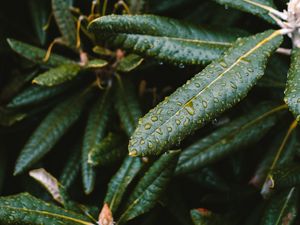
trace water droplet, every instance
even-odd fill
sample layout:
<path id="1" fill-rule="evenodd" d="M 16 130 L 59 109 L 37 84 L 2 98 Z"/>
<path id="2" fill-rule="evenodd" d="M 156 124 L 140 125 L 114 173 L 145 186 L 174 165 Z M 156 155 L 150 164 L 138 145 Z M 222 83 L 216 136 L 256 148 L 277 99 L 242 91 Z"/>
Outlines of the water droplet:
<path id="1" fill-rule="evenodd" d="M 157 121 L 158 119 L 158 117 L 156 116 L 152 116 L 151 119 L 153 122 Z"/>
<path id="2" fill-rule="evenodd" d="M 198 89 L 201 85 L 199 83 L 195 83 L 195 85 Z"/>
<path id="3" fill-rule="evenodd" d="M 193 106 L 193 102 L 191 101 L 187 103 L 185 107 L 186 111 L 191 115 L 194 115 L 195 111 Z"/>
<path id="4" fill-rule="evenodd" d="M 144 139 L 141 139 L 140 143 L 141 145 L 145 144 L 145 143 Z"/>
<path id="5" fill-rule="evenodd" d="M 177 119 L 176 122 L 177 125 L 180 125 L 181 121 Z"/>
<path id="6" fill-rule="evenodd" d="M 221 63 L 220 61 L 220 65 L 224 68 L 228 67 L 227 66 L 227 64 L 226 63 L 222 61 Z"/>
<path id="7" fill-rule="evenodd" d="M 157 63 L 160 65 L 161 67 L 164 63 L 161 61 Z"/>
<path id="8" fill-rule="evenodd" d="M 152 124 L 148 123 L 147 122 L 144 126 L 145 129 L 148 130 L 151 128 Z"/>
<path id="9" fill-rule="evenodd" d="M 162 130 L 159 128 L 158 127 L 156 131 L 159 135 L 163 135 Z"/>
<path id="10" fill-rule="evenodd" d="M 218 120 L 216 118 L 212 120 L 212 124 L 215 125 L 219 124 L 218 123 Z"/>
<path id="11" fill-rule="evenodd" d="M 215 97 L 214 97 L 213 101 L 216 103 L 220 102 L 219 101 L 219 99 Z"/>
<path id="12" fill-rule="evenodd" d="M 151 141 L 149 141 L 148 144 L 148 146 L 150 149 L 153 148 L 153 145 Z"/>
<path id="13" fill-rule="evenodd" d="M 202 102 L 203 107 L 206 108 L 207 108 L 208 104 L 204 99 Z"/>
<path id="14" fill-rule="evenodd" d="M 185 68 L 185 66 L 182 62 L 181 64 L 180 62 L 179 67 L 181 69 Z"/>
<path id="15" fill-rule="evenodd" d="M 170 132 L 172 131 L 172 127 L 168 127 L 167 129 L 169 133 Z"/>

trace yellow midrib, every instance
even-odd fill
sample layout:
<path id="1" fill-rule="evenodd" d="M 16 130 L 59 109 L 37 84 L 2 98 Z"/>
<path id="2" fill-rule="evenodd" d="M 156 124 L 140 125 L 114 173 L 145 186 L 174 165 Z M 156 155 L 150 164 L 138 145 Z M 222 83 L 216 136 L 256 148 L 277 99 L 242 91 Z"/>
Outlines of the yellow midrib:
<path id="1" fill-rule="evenodd" d="M 24 208 L 20 208 L 8 206 L 1 206 L 0 208 L 6 208 L 11 210 L 22 211 L 30 213 L 45 215 L 55 218 L 60 218 L 60 219 L 72 221 L 80 224 L 87 225 L 93 225 L 93 223 L 92 223 L 78 219 L 72 218 L 67 216 L 54 213 L 46 212 L 47 211 L 33 210 Z"/>
<path id="2" fill-rule="evenodd" d="M 178 110 L 171 116 L 170 116 L 168 120 L 161 124 L 159 128 L 157 128 L 152 132 L 148 134 L 146 138 L 147 138 L 158 130 L 162 126 L 167 123 L 177 114 L 181 111 L 188 105 L 192 102 L 193 102 L 195 98 L 196 98 L 200 95 L 216 82 L 220 79 L 228 72 L 234 67 L 239 64 L 242 60 L 251 54 L 260 47 L 267 42 L 271 40 L 282 33 L 278 30 L 274 32 L 271 35 L 260 42 L 253 48 L 240 57 L 229 67 L 223 72 L 215 79 L 205 87 L 196 95 L 194 96 L 184 104 L 185 105 Z"/>

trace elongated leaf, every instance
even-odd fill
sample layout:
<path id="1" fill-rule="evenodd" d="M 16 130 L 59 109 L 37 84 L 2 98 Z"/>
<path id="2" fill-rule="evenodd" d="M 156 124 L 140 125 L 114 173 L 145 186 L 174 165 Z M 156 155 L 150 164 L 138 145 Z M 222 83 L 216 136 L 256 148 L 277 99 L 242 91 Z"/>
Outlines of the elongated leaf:
<path id="1" fill-rule="evenodd" d="M 100 68 L 105 66 L 109 63 L 107 61 L 100 59 L 93 59 L 95 60 L 90 60 L 86 66 L 88 68 Z"/>
<path id="2" fill-rule="evenodd" d="M 282 41 L 279 31 L 268 31 L 246 38 L 240 39 L 225 53 L 223 57 L 212 63 L 184 85 L 176 90 L 173 94 L 160 103 L 143 118 L 131 138 L 129 145 L 129 150 L 131 155 L 156 155 L 177 144 L 187 136 L 202 126 L 207 122 L 234 105 L 244 98 L 257 81 L 264 73 L 266 62 L 271 53 L 279 46 Z"/>
<path id="3" fill-rule="evenodd" d="M 74 149 L 74 150 L 67 160 L 66 164 L 64 167 L 59 180 L 62 185 L 67 189 L 71 186 L 74 181 L 79 173 L 81 164 L 79 163 L 81 158 L 81 152 L 80 145 L 77 145 Z"/>
<path id="4" fill-rule="evenodd" d="M 40 44 L 43 45 L 45 44 L 46 40 L 46 32 L 43 28 L 47 22 L 47 20 L 49 16 L 47 1 L 43 0 L 30 0 L 29 2 L 30 12 L 34 26 L 34 29 L 37 36 Z"/>
<path id="5" fill-rule="evenodd" d="M 63 0 L 52 0 L 52 6 L 53 14 L 55 18 L 56 22 L 61 33 L 64 41 L 71 47 L 74 48 L 76 47 L 76 33 L 75 22 L 71 13 L 69 9 L 69 5 L 67 1 Z"/>
<path id="6" fill-rule="evenodd" d="M 154 163 L 143 177 L 138 183 L 129 197 L 123 213 L 120 218 L 118 223 L 122 224 L 150 210 L 156 203 L 162 193 L 165 189 L 174 172 L 175 166 L 178 159 L 178 155 L 179 151 L 171 151 L 164 154 Z"/>
<path id="7" fill-rule="evenodd" d="M 88 159 L 88 163 L 94 166 L 104 166 L 122 158 L 127 152 L 127 141 L 128 141 L 124 136 L 116 134 L 110 133 L 102 140 L 102 141 L 89 152 Z"/>
<path id="8" fill-rule="evenodd" d="M 80 225 L 93 225 L 89 218 L 79 214 L 69 211 L 63 209 L 54 205 L 49 204 L 34 197 L 27 193 L 23 193 L 18 195 L 0 198 L 0 222 L 3 224 L 29 224 L 33 225 L 50 224 Z"/>
<path id="9" fill-rule="evenodd" d="M 115 107 L 117 111 L 123 126 L 128 136 L 132 135 L 133 132 L 136 127 L 137 126 L 138 120 L 142 115 L 142 114 L 137 97 L 135 91 L 135 89 L 132 84 L 129 80 L 122 80 L 118 75 L 117 80 L 117 85 L 114 98 L 115 100 Z"/>
<path id="10" fill-rule="evenodd" d="M 16 52 L 25 58 L 29 60 L 38 64 L 44 64 L 51 67 L 54 67 L 70 63 L 74 63 L 73 61 L 69 59 L 62 56 L 57 55 L 53 53 L 51 55 L 48 61 L 44 62 L 43 60 L 46 54 L 46 51 L 37 47 L 12 39 L 7 39 L 7 41 L 11 48 Z"/>
<path id="11" fill-rule="evenodd" d="M 45 118 L 31 136 L 24 147 L 19 156 L 16 163 L 14 174 L 16 175 L 21 173 L 27 169 L 43 157 L 46 153 L 50 151 L 51 149 L 61 137 L 76 121 L 79 117 L 83 109 L 86 98 L 86 95 L 76 95 L 61 103 L 54 108 Z"/>
<path id="12" fill-rule="evenodd" d="M 269 11 L 258 6 L 257 4 L 269 7 L 271 7 L 274 9 L 276 9 L 276 7 L 273 2 L 273 0 L 213 0 L 221 4 L 228 6 L 247 12 L 258 16 L 269 22 L 274 24 L 274 20 L 268 15 Z"/>
<path id="13" fill-rule="evenodd" d="M 262 218 L 261 225 L 284 225 L 290 225 L 294 224 L 297 213 L 298 206 L 297 201 L 298 196 L 298 192 L 295 187 L 293 187 L 287 192 L 282 193 L 281 195 L 277 196 L 273 199 L 271 199 L 266 209 Z"/>
<path id="14" fill-rule="evenodd" d="M 120 168 L 114 176 L 113 176 L 108 185 L 108 189 L 105 198 L 104 202 L 107 203 L 111 210 L 113 214 L 114 215 L 118 209 L 128 185 L 130 184 L 142 167 L 142 162 L 140 158 L 133 158 L 128 156 L 124 160 Z"/>
<path id="15" fill-rule="evenodd" d="M 133 70 L 139 66 L 143 61 L 143 58 L 137 55 L 134 54 L 130 54 L 128 55 L 120 61 L 117 67 L 117 70 L 121 72 L 129 72 Z"/>
<path id="16" fill-rule="evenodd" d="M 109 87 L 97 100 L 90 111 L 86 127 L 83 140 L 82 151 L 82 160 L 81 164 L 82 175 L 84 190 L 86 194 L 90 194 L 93 190 L 95 183 L 96 173 L 93 167 L 88 162 L 88 158 L 89 152 L 93 151 L 94 148 L 96 148 L 105 136 L 108 123 L 109 115 L 111 108 L 110 94 L 111 92 Z"/>
<path id="17" fill-rule="evenodd" d="M 293 50 L 292 54 L 291 65 L 288 74 L 286 88 L 285 93 L 285 97 L 284 99 L 287 104 L 288 105 L 290 110 L 294 115 L 297 120 L 300 120 L 300 85 L 299 81 L 300 77 L 300 49 L 298 48 L 297 48 Z"/>
<path id="18" fill-rule="evenodd" d="M 10 108 L 22 107 L 34 104 L 37 104 L 41 102 L 49 99 L 62 93 L 67 90 L 70 86 L 69 82 L 65 84 L 59 85 L 52 87 L 46 87 L 38 85 L 33 85 L 27 88 L 23 91 L 19 93 L 16 97 L 13 98 L 7 106 Z"/>
<path id="19" fill-rule="evenodd" d="M 153 57 L 157 60 L 179 65 L 190 64 L 200 64 L 207 63 L 219 57 L 224 50 L 231 46 L 231 43 L 239 36 L 233 32 L 225 32 L 206 29 L 168 18 L 150 15 L 132 16 L 118 16 L 112 15 L 99 18 L 93 21 L 89 27 L 90 31 L 94 33 L 98 39 L 105 40 L 114 46 L 121 47 L 134 53 L 149 57 Z"/>
<path id="20" fill-rule="evenodd" d="M 40 85 L 47 86 L 51 87 L 62 83 L 75 78 L 81 69 L 80 65 L 74 64 L 66 64 L 50 69 L 34 78 L 33 83 Z"/>
<path id="21" fill-rule="evenodd" d="M 298 146 L 297 145 L 297 136 L 295 132 L 292 133 L 290 138 L 287 139 L 289 140 L 285 140 L 285 135 L 286 137 L 287 130 L 283 130 L 283 132 L 281 132 L 277 135 L 275 136 L 274 140 L 275 141 L 271 143 L 270 150 L 266 152 L 266 154 L 264 158 L 259 165 L 256 171 L 254 176 L 251 180 L 250 183 L 254 185 L 255 186 L 259 187 L 262 185 L 266 178 L 269 171 L 272 166 L 275 168 L 279 166 L 279 167 L 283 165 L 292 161 L 296 152 Z M 273 163 L 275 158 L 279 151 L 283 152 L 282 153 L 278 155 L 278 159 L 276 161 L 274 165 Z"/>
<path id="22" fill-rule="evenodd" d="M 237 150 L 259 141 L 270 128 L 275 125 L 278 118 L 278 109 L 284 109 L 284 107 L 275 107 L 275 104 L 271 103 L 265 103 L 257 106 L 257 108 L 248 113 L 248 114 L 234 120 L 225 126 L 215 131 L 211 134 L 195 143 L 190 146 L 181 153 L 178 164 L 176 168 L 176 174 L 186 173 L 207 165 L 220 159 Z"/>

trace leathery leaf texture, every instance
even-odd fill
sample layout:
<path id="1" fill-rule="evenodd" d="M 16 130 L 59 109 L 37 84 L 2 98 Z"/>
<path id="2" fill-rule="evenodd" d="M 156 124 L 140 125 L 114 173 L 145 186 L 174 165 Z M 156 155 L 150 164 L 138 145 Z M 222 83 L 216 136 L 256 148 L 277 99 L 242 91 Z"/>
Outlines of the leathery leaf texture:
<path id="1" fill-rule="evenodd" d="M 124 160 L 121 166 L 115 175 L 113 176 L 108 185 L 108 190 L 105 197 L 104 203 L 107 203 L 111 210 L 114 215 L 117 211 L 124 195 L 125 191 L 127 190 L 128 186 L 132 181 L 141 169 L 143 164 L 141 159 L 137 157 L 138 158 L 135 158 L 127 156 Z"/>
<path id="2" fill-rule="evenodd" d="M 111 89 L 109 88 L 100 96 L 99 96 L 97 100 L 93 106 L 89 114 L 83 140 L 82 151 L 82 162 L 81 160 L 82 168 L 82 176 L 84 188 L 85 193 L 88 194 L 92 192 L 95 184 L 96 173 L 92 165 L 88 163 L 89 153 L 93 151 L 105 136 L 107 127 L 108 125 L 109 115 L 111 107 L 110 97 Z"/>
<path id="3" fill-rule="evenodd" d="M 259 105 L 254 109 L 248 113 L 236 119 L 215 131 L 211 134 L 188 147 L 181 154 L 176 169 L 176 173 L 179 174 L 193 171 L 201 167 L 203 167 L 224 157 L 236 150 L 241 149 L 260 140 L 263 136 L 271 127 L 275 125 L 279 115 L 280 110 L 284 107 L 275 107 L 278 105 L 268 102 L 270 103 L 263 103 Z"/>
<path id="4" fill-rule="evenodd" d="M 93 225 L 89 218 L 83 215 L 78 214 L 71 211 L 68 211 L 60 207 L 48 203 L 38 199 L 31 195 L 27 193 L 24 193 L 16 195 L 7 197 L 0 197 L 0 220 L 1 224 L 29 224 L 33 225 L 50 224 L 81 225 Z"/>
<path id="5" fill-rule="evenodd" d="M 300 118 L 300 50 L 299 48 L 295 48 L 292 53 L 291 64 L 288 74 L 288 77 L 286 85 L 285 96 L 284 100 L 289 107 L 290 110 L 294 115 L 299 122 Z"/>
<path id="6" fill-rule="evenodd" d="M 86 95 L 76 95 L 71 97 L 67 100 L 61 103 L 54 108 L 44 119 L 31 136 L 25 145 L 18 158 L 16 164 L 14 174 L 16 175 L 21 173 L 27 169 L 44 156 L 48 152 L 51 150 L 51 149 L 63 135 L 79 117 L 83 109 L 86 99 Z"/>
<path id="7" fill-rule="evenodd" d="M 205 123 L 232 106 L 237 103 L 246 96 L 249 91 L 263 75 L 267 60 L 271 54 L 282 43 L 282 37 L 278 31 L 270 30 L 250 37 L 238 39 L 234 44 L 223 56 L 209 65 L 201 72 L 194 77 L 159 104 L 141 119 L 137 128 L 131 138 L 129 145 L 129 153 L 134 156 L 157 155 L 177 144 L 187 136 L 205 124 Z"/>
<path id="8" fill-rule="evenodd" d="M 99 40 L 106 40 L 110 44 L 146 57 L 153 57 L 160 61 L 179 65 L 190 64 L 200 64 L 207 63 L 219 57 L 232 43 L 237 38 L 240 33 L 233 30 L 229 31 L 215 30 L 207 29 L 173 19 L 151 15 L 122 16 L 114 15 L 110 15 L 96 19 L 90 24 L 89 29 Z"/>
<path id="9" fill-rule="evenodd" d="M 268 15 L 269 11 L 260 6 L 264 6 L 271 7 L 275 9 L 276 9 L 276 7 L 273 1 L 274 0 L 213 0 L 221 4 L 228 6 L 247 12 L 258 16 L 271 23 L 274 23 L 274 20 Z"/>
<path id="10" fill-rule="evenodd" d="M 123 224 L 127 221 L 132 219 L 150 210 L 157 202 L 160 196 L 166 188 L 167 185 L 171 178 L 172 178 L 176 163 L 177 163 L 179 151 L 170 151 L 160 156 L 160 158 L 156 161 L 154 163 L 140 180 L 130 195 L 128 200 L 126 204 L 125 203 L 125 208 L 117 224 Z"/>

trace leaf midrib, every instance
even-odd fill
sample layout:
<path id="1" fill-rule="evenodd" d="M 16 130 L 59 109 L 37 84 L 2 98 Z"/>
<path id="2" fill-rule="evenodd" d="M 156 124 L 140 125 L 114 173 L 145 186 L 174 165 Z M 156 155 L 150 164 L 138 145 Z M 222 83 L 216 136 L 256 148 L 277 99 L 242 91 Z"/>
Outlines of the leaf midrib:
<path id="1" fill-rule="evenodd" d="M 45 211 L 38 210 L 34 210 L 23 208 L 14 207 L 8 206 L 0 206 L 0 208 L 6 208 L 10 210 L 17 210 L 26 212 L 31 213 L 43 215 L 46 215 L 50 217 L 57 218 L 64 220 L 67 220 L 75 222 L 80 224 L 87 225 L 92 225 L 94 224 L 86 221 L 80 220 L 82 219 L 77 219 L 63 215 L 49 212 Z"/>
<path id="2" fill-rule="evenodd" d="M 195 97 L 196 98 L 209 88 L 210 86 L 216 82 L 221 78 L 228 72 L 232 70 L 235 66 L 244 61 L 244 58 L 248 57 L 251 54 L 259 48 L 264 44 L 269 41 L 281 34 L 279 29 L 276 31 L 275 31 L 269 36 L 261 41 L 254 47 L 247 52 L 236 60 L 233 64 L 220 74 L 219 74 L 217 78 L 216 78 L 212 81 L 197 94 L 195 95 L 189 100 L 178 110 L 174 112 L 172 116 L 171 116 L 157 128 L 152 132 L 146 135 L 146 139 L 150 136 L 152 136 L 160 127 L 165 125 L 166 124 L 172 119 L 174 118 L 174 116 L 186 108 L 190 103 L 194 101 Z"/>

